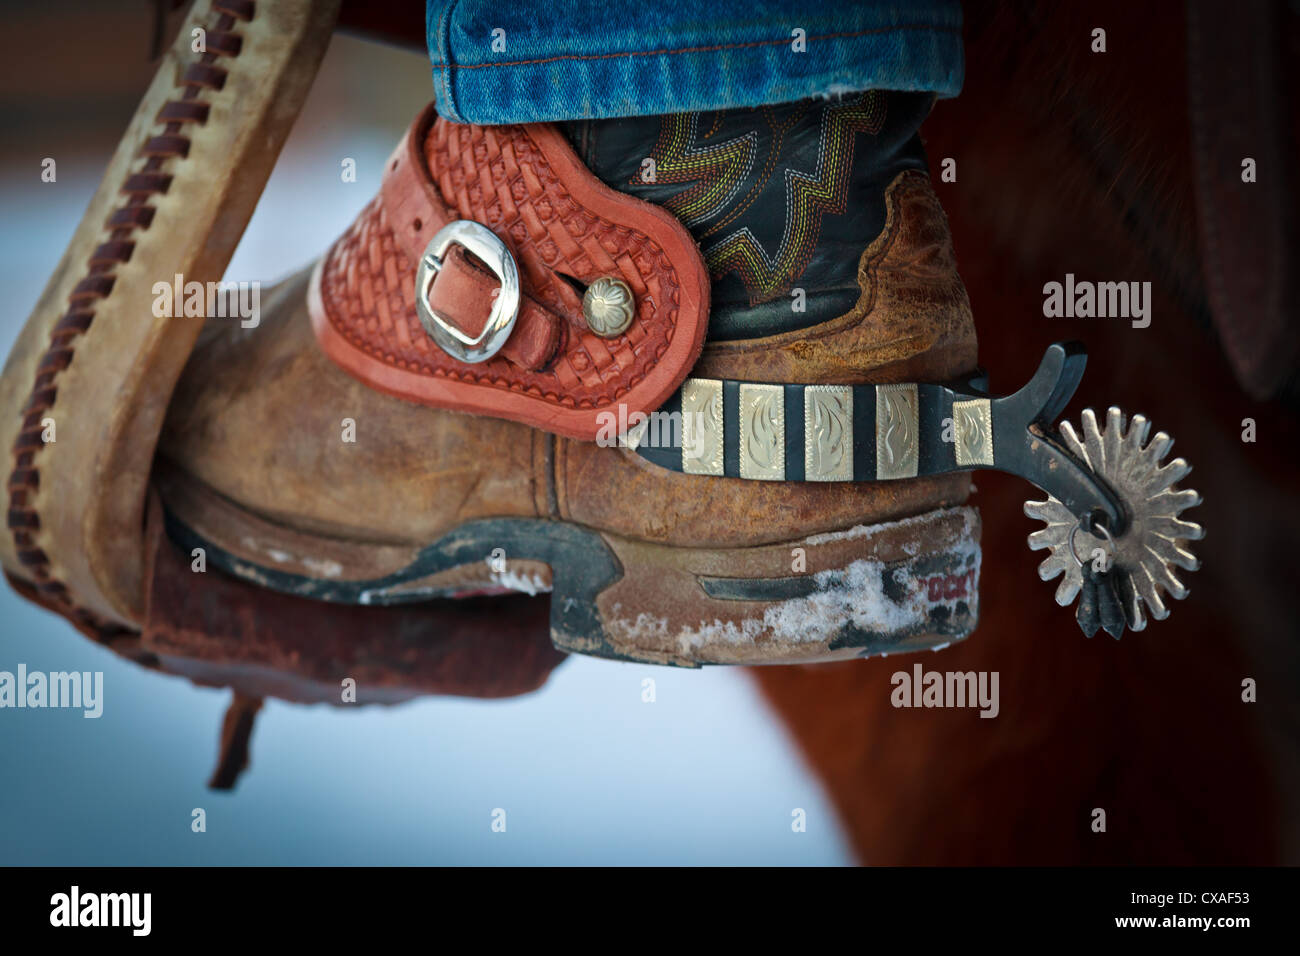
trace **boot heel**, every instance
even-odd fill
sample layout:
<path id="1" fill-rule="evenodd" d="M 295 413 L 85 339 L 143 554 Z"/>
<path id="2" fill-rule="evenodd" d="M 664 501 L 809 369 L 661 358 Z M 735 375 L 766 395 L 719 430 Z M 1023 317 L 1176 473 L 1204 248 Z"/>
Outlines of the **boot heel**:
<path id="1" fill-rule="evenodd" d="M 977 623 L 980 525 L 976 509 L 964 507 L 937 511 L 900 521 L 853 528 L 760 547 L 733 549 L 676 548 L 602 534 L 603 541 L 623 572 L 593 596 L 590 587 L 598 573 L 580 582 L 574 575 L 556 573 L 552 603 L 552 641 L 562 650 L 621 660 L 694 667 L 704 664 L 810 663 L 940 648 L 969 635 Z"/>

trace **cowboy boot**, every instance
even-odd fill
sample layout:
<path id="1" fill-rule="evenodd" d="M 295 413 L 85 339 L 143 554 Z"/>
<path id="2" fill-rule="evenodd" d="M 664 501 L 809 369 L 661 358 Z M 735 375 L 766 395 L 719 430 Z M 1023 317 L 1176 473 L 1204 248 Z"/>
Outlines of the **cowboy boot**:
<path id="1" fill-rule="evenodd" d="M 0 379 L 0 403 L 13 459 L 4 568 L 18 588 L 134 658 L 156 664 L 163 636 L 217 631 L 219 573 L 252 582 L 231 617 L 252 637 L 280 594 L 364 606 L 506 591 L 552 591 L 550 632 L 557 647 L 615 657 L 676 663 L 809 661 L 935 646 L 969 634 L 977 611 L 978 525 L 964 472 L 943 474 L 917 433 L 933 429 L 929 385 L 972 370 L 976 351 L 970 314 L 915 132 L 928 98 L 884 93 L 756 111 L 581 125 L 480 128 L 448 124 L 426 110 L 393 155 L 381 193 L 319 263 L 266 293 L 258 323 L 185 315 L 177 296 L 160 312 L 158 287 L 219 279 L 324 49 L 336 8 L 325 0 L 263 5 L 207 0 L 196 4 Z M 192 556 L 190 600 L 162 573 L 161 547 Z M 210 52 L 195 56 L 184 39 L 202 25 Z"/>
<path id="2" fill-rule="evenodd" d="M 676 664 L 806 662 L 938 646 L 967 636 L 977 618 L 978 525 L 966 472 L 917 478 L 918 382 L 949 380 L 975 368 L 975 333 L 942 213 L 930 185 L 916 128 L 932 103 L 929 96 L 873 92 L 848 99 L 724 113 L 548 126 L 487 128 L 452 124 L 425 110 L 390 159 L 381 193 L 318 263 L 269 292 L 257 328 L 212 320 L 173 394 L 154 472 L 173 541 L 225 571 L 283 593 L 349 604 L 380 605 L 503 591 L 552 591 L 551 636 L 558 648 L 609 657 Z"/>

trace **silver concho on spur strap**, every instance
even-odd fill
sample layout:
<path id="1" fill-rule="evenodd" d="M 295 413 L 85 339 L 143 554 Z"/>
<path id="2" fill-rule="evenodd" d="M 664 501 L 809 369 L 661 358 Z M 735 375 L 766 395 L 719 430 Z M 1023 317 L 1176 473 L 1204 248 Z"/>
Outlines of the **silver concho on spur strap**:
<path id="1" fill-rule="evenodd" d="M 1068 422 L 1053 424 L 1077 389 L 1087 362 L 1084 346 L 1073 342 L 1052 344 L 1029 383 L 1009 396 L 990 396 L 984 372 L 948 384 L 830 385 L 775 384 L 692 378 L 660 410 L 624 437 L 649 462 L 684 473 L 761 480 L 802 481 L 880 481 L 987 468 L 1018 475 L 1047 493 L 1047 500 L 1025 502 L 1025 513 L 1046 523 L 1028 538 L 1031 549 L 1049 551 L 1038 570 L 1043 581 L 1062 576 L 1055 598 L 1063 607 L 1080 598 L 1075 619 L 1088 637 L 1102 629 L 1116 637 L 1168 616 L 1167 599 L 1182 599 L 1189 593 L 1174 569 L 1193 572 L 1199 565 L 1188 544 L 1205 536 L 1200 525 L 1183 519 L 1182 512 L 1201 503 L 1197 492 L 1177 487 L 1192 469 L 1182 457 L 1165 462 L 1173 440 L 1161 431 L 1152 436 L 1148 419 L 1109 408 L 1102 423 L 1090 408 L 1083 413 L 1082 435 Z"/>

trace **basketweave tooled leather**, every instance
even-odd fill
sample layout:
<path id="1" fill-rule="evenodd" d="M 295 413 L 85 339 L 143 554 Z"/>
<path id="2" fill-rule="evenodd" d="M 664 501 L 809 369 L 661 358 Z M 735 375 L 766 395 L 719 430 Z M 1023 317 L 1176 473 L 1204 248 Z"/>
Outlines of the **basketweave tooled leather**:
<path id="1" fill-rule="evenodd" d="M 309 292 L 313 326 L 325 353 L 347 372 L 382 392 L 431 406 L 507 418 L 579 439 L 595 439 L 603 424 L 602 412 L 649 412 L 660 406 L 687 375 L 700 354 L 707 326 L 709 291 L 707 269 L 690 235 L 669 212 L 607 188 L 583 166 L 559 131 L 548 125 L 481 127 L 448 123 L 428 108 L 414 123 L 385 169 L 384 189 L 321 261 Z M 440 349 L 420 324 L 415 301 L 416 268 L 431 237 L 444 225 L 459 218 L 484 224 L 505 242 L 518 264 L 523 297 L 516 326 L 502 351 L 481 364 L 464 363 Z M 486 323 L 498 282 L 465 253 L 452 250 L 433 284 L 429 305 L 470 336 Z M 586 329 L 578 289 L 606 275 L 625 281 L 635 296 L 635 315 L 626 333 L 605 339 Z"/>

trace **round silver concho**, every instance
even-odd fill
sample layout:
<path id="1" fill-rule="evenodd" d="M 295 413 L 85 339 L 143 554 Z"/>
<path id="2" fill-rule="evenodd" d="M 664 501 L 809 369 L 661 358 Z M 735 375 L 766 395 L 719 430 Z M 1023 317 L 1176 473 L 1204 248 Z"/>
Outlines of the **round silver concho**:
<path id="1" fill-rule="evenodd" d="M 630 327 L 634 314 L 634 297 L 627 283 L 623 280 L 611 277 L 600 277 L 589 285 L 583 297 L 584 316 L 590 330 L 600 337 L 611 338 L 622 334 Z"/>

